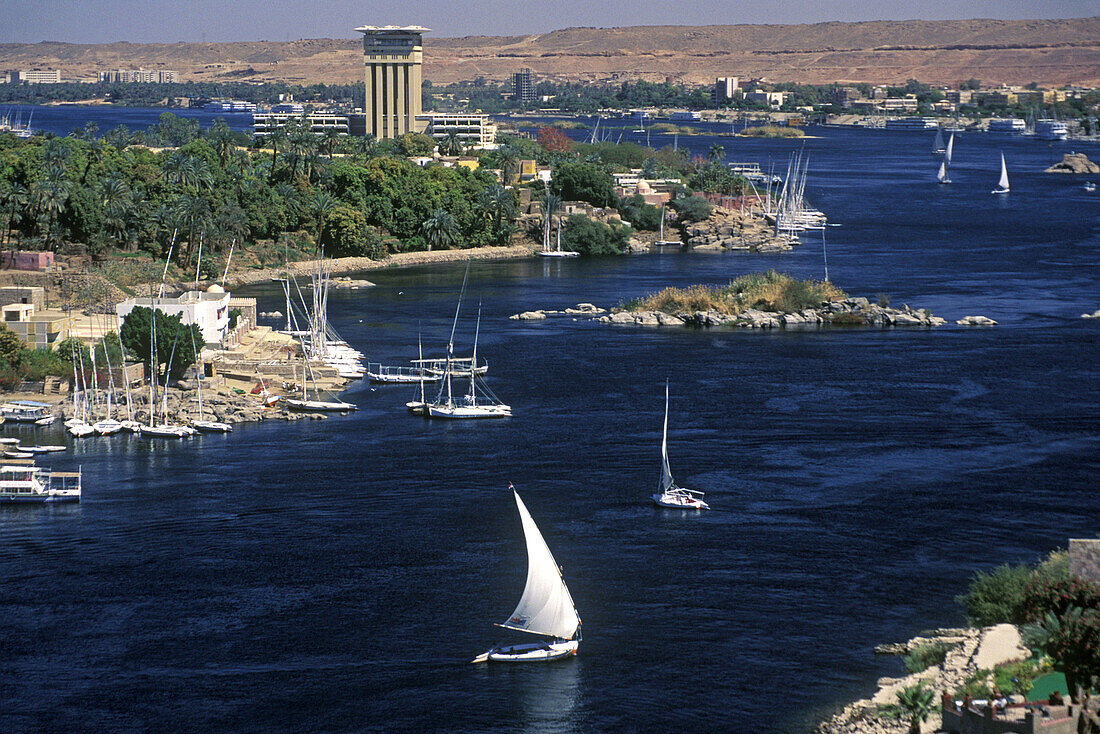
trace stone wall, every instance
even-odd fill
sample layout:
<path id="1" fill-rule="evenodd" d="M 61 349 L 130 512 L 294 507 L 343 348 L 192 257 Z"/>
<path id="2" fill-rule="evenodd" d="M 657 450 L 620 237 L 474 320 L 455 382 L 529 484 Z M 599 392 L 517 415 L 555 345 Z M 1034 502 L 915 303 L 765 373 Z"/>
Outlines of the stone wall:
<path id="1" fill-rule="evenodd" d="M 1069 539 L 1069 569 L 1071 574 L 1079 576 L 1100 583 L 1100 539 Z"/>

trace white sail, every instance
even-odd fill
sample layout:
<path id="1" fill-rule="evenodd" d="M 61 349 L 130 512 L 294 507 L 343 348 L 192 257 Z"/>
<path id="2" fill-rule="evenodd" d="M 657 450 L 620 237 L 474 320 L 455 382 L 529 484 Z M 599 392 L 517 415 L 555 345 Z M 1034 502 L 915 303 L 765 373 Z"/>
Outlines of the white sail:
<path id="1" fill-rule="evenodd" d="M 573 638 L 580 623 L 573 601 L 555 560 L 537 527 L 517 492 L 513 489 L 525 536 L 529 562 L 527 580 L 521 599 L 509 619 L 501 627 L 565 639 Z"/>
<path id="2" fill-rule="evenodd" d="M 947 178 L 946 165 L 944 161 L 941 161 L 939 169 L 937 175 L 937 181 L 941 183 L 946 182 Z"/>
<path id="3" fill-rule="evenodd" d="M 937 127 L 937 132 L 933 146 L 933 152 L 938 153 L 944 151 L 944 141 L 942 136 L 942 132 L 941 128 Z"/>
<path id="4" fill-rule="evenodd" d="M 946 163 L 950 166 L 953 151 L 954 131 L 950 135 L 946 150 L 945 157 Z"/>
<path id="5" fill-rule="evenodd" d="M 1006 165 L 1003 153 L 1001 153 L 1001 171 L 1000 178 L 997 185 L 998 190 L 1005 191 L 1009 191 L 1009 183 Z"/>
<path id="6" fill-rule="evenodd" d="M 662 443 L 662 475 L 660 489 L 662 493 L 666 492 L 675 485 L 671 472 L 668 456 L 667 445 L 668 412 L 669 404 L 669 390 L 667 380 L 666 382 L 666 403 L 663 430 Z"/>

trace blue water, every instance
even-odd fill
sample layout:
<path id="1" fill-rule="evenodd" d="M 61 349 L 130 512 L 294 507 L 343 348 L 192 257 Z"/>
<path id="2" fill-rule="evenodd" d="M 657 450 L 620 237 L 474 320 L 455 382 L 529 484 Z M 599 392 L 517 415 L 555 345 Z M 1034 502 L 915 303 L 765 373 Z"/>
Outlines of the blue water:
<path id="1" fill-rule="evenodd" d="M 97 134 L 101 136 L 121 124 L 132 132 L 145 130 L 157 124 L 161 114 L 168 112 L 178 117 L 197 121 L 202 128 L 208 128 L 218 119 L 224 119 L 231 130 L 252 133 L 252 115 L 248 113 L 233 114 L 209 112 L 199 109 L 140 108 L 132 107 L 68 105 L 50 106 L 48 105 L 0 105 L 0 113 L 28 125 L 37 133 L 52 133 L 59 136 L 66 136 L 77 130 L 81 130 L 90 121 L 99 126 Z"/>
<path id="2" fill-rule="evenodd" d="M 982 313 L 1001 322 L 990 329 L 776 331 L 641 330 L 562 320 L 532 323 L 507 320 L 512 312 L 592 301 L 605 306 L 668 285 L 714 282 L 771 266 L 801 277 L 822 275 L 821 244 L 814 238 L 788 254 L 678 254 L 564 262 L 475 262 L 458 341 L 469 347 L 477 301 L 483 308 L 481 343 L 493 390 L 516 410 L 511 420 L 442 424 L 406 414 L 407 387 L 357 385 L 346 393 L 361 410 L 319 422 L 267 423 L 169 445 L 126 436 L 82 443 L 50 460 L 58 468 L 84 467 L 85 499 L 73 508 L 0 508 L 0 731 L 319 730 L 577 731 L 655 729 L 800 732 L 841 702 L 871 693 L 876 677 L 900 673 L 900 661 L 871 655 L 874 644 L 965 621 L 953 600 L 975 569 L 1036 559 L 1071 538 L 1096 534 L 1095 478 L 1100 467 L 1100 323 L 1078 318 L 1100 307 L 1100 200 L 1080 190 L 1080 181 L 1040 174 L 1051 153 L 1043 143 L 973 134 L 958 137 L 952 186 L 936 186 L 928 134 L 817 129 L 804 145 L 811 158 L 807 196 L 841 226 L 827 229 L 830 277 L 849 292 L 924 307 L 951 319 Z M 463 265 L 371 271 L 375 289 L 332 292 L 329 309 L 336 329 L 375 360 L 395 363 L 415 356 L 418 329 L 430 353 L 446 342 Z M 525 550 L 508 482 L 517 486 L 561 565 L 585 624 L 577 658 L 546 666 L 471 666 L 466 661 L 509 635 L 491 626 L 508 617 L 524 586 Z M 671 380 L 670 454 L 679 483 L 706 491 L 714 510 L 704 514 L 662 511 L 647 503 L 658 478 L 664 379 Z M 783 161 L 797 142 L 722 140 L 731 160 Z M 1001 149 L 1008 160 L 1013 193 L 993 198 Z M 280 292 L 267 286 L 252 289 L 262 310 L 283 309 Z M 714 138 L 681 138 L 705 152 Z"/>

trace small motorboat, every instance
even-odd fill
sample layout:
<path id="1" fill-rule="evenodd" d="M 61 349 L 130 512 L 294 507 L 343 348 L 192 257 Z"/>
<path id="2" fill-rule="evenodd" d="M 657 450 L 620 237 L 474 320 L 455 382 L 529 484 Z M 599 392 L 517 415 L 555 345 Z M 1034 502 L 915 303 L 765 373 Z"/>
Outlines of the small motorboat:
<path id="1" fill-rule="evenodd" d="M 5 457 L 12 458 L 18 458 L 22 459 L 33 458 L 34 454 L 26 451 L 20 451 L 8 450 L 3 452 Z"/>
<path id="2" fill-rule="evenodd" d="M 52 415 L 45 416 L 34 421 L 35 424 L 40 426 L 52 424 L 56 420 L 56 416 L 51 414 Z"/>
<path id="3" fill-rule="evenodd" d="M 194 420 L 191 425 L 200 432 L 207 433 L 227 433 L 232 431 L 232 426 L 227 423 L 216 421 Z"/>
<path id="4" fill-rule="evenodd" d="M 1086 181 L 1082 187 L 1084 191 L 1089 192 L 1096 192 L 1096 184 L 1091 181 Z"/>
<path id="5" fill-rule="evenodd" d="M 0 445 L 18 445 L 20 442 L 20 438 L 8 437 L 0 438 Z"/>
<path id="6" fill-rule="evenodd" d="M 36 451 L 45 453 L 52 452 L 62 452 L 67 450 L 67 447 L 63 445 L 38 445 L 40 446 L 34 447 Z"/>

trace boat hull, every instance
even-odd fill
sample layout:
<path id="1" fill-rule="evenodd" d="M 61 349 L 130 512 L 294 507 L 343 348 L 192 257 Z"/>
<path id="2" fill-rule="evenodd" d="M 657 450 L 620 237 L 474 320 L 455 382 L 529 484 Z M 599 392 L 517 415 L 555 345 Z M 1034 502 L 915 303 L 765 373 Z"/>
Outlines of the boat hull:
<path id="1" fill-rule="evenodd" d="M 340 412 L 357 410 L 357 406 L 353 404 L 340 402 L 314 401 L 290 399 L 286 399 L 284 402 L 289 409 L 298 411 L 309 412 Z"/>
<path id="2" fill-rule="evenodd" d="M 428 415 L 433 418 L 456 419 L 470 419 L 493 418 L 511 417 L 511 407 L 505 405 L 483 406 L 452 406 L 454 407 L 428 405 Z"/>
<path id="3" fill-rule="evenodd" d="M 6 493 L 0 495 L 0 504 L 39 504 L 80 502 L 80 494 L 49 495 L 45 494 L 41 495 L 24 496 L 14 496 Z"/>
<path id="4" fill-rule="evenodd" d="M 487 661 L 497 663 L 515 663 L 548 662 L 574 656 L 578 653 L 579 643 L 576 639 L 566 641 L 527 643 L 496 647 L 487 653 Z"/>
<path id="5" fill-rule="evenodd" d="M 565 258 L 578 257 L 580 253 L 572 251 L 541 251 L 537 253 L 540 257 L 559 258 Z"/>
<path id="6" fill-rule="evenodd" d="M 663 508 L 678 509 L 709 509 L 709 505 L 700 498 L 678 493 L 663 493 L 661 494 L 655 494 L 651 496 L 654 503 Z"/>
<path id="7" fill-rule="evenodd" d="M 192 426 L 200 432 L 211 433 L 227 433 L 232 431 L 232 425 L 223 422 L 213 421 L 193 421 Z"/>

